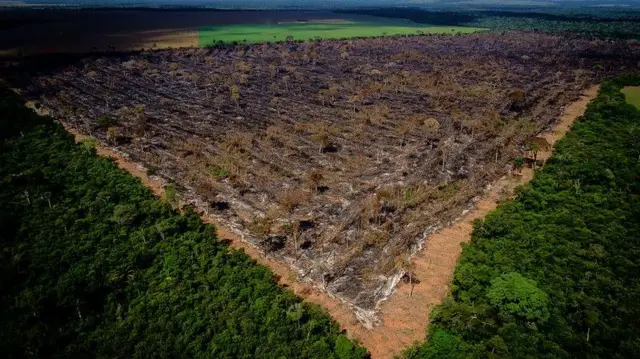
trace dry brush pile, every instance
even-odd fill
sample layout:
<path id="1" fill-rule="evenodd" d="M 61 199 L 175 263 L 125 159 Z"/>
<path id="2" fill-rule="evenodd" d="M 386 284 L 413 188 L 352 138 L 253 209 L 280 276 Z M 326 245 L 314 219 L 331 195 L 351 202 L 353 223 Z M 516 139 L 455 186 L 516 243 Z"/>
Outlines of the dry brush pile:
<path id="1" fill-rule="evenodd" d="M 527 139 L 553 124 L 565 106 L 602 77 L 637 67 L 640 52 L 637 44 L 573 39 L 544 35 L 511 33 L 455 36 L 430 36 L 254 45 L 222 48 L 156 51 L 117 56 L 87 58 L 46 73 L 32 73 L 12 79 L 27 98 L 35 99 L 63 122 L 121 152 L 178 187 L 181 197 L 242 234 L 245 239 L 296 268 L 301 279 L 310 281 L 351 304 L 361 320 L 371 324 L 377 303 L 390 295 L 399 280 L 410 268 L 410 254 L 420 249 L 427 234 L 459 216 L 490 183 L 509 171 L 515 158 L 525 151 Z"/>

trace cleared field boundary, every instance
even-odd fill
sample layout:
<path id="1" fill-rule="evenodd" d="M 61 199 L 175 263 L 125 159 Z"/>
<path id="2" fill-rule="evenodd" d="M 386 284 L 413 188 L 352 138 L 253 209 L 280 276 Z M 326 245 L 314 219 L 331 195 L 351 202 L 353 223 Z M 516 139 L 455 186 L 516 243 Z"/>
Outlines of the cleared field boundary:
<path id="1" fill-rule="evenodd" d="M 379 313 L 381 324 L 370 330 L 361 325 L 348 304 L 309 284 L 297 281 L 295 273 L 287 265 L 268 256 L 263 256 L 261 251 L 224 226 L 218 225 L 212 217 L 202 216 L 202 221 L 215 225 L 219 239 L 228 241 L 233 248 L 242 249 L 258 263 L 266 266 L 279 277 L 279 283 L 291 289 L 294 293 L 310 303 L 318 304 L 347 331 L 348 335 L 368 349 L 373 359 L 391 358 L 413 343 L 424 339 L 430 315 L 431 309 L 446 297 L 457 260 L 461 252 L 461 244 L 470 241 L 473 221 L 483 217 L 496 208 L 499 202 L 506 196 L 510 195 L 515 187 L 526 183 L 533 178 L 534 173 L 531 168 L 524 168 L 519 175 L 507 175 L 490 186 L 482 197 L 471 210 L 467 211 L 455 222 L 426 238 L 423 250 L 413 257 L 414 275 L 421 282 L 412 286 L 408 284 L 400 283 L 391 298 L 381 304 Z M 551 130 L 540 134 L 551 144 L 563 137 L 576 119 L 584 113 L 589 102 L 597 96 L 600 86 L 593 86 L 584 92 L 580 99 L 565 107 L 562 116 Z M 163 196 L 165 183 L 160 177 L 148 176 L 144 168 L 132 162 L 120 153 L 98 144 L 95 149 L 99 155 L 113 158 L 118 165 L 138 178 L 158 196 Z M 78 142 L 86 138 L 70 126 L 64 125 L 65 129 L 72 134 Z M 540 151 L 536 157 L 540 160 L 545 160 L 551 156 L 552 151 Z M 42 115 L 48 115 L 37 110 Z"/>

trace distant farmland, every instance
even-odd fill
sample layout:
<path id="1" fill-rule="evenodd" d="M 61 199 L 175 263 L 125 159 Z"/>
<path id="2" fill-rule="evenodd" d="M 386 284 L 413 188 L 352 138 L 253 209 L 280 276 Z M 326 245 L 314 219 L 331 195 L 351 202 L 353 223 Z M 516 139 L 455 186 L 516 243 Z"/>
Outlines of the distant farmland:
<path id="1" fill-rule="evenodd" d="M 74 10 L 68 9 L 34 10 L 30 8 L 0 11 L 0 57 L 52 53 L 71 53 L 121 51 L 148 49 L 205 46 L 217 42 L 244 42 L 281 41 L 290 36 L 296 39 L 360 37 L 401 34 L 471 32 L 479 29 L 470 27 L 434 26 L 414 23 L 406 20 L 392 20 L 364 15 L 348 14 L 339 14 L 329 11 L 221 11 L 217 10 L 93 9 Z"/>
<path id="2" fill-rule="evenodd" d="M 286 22 L 274 24 L 251 24 L 229 25 L 213 27 L 203 27 L 198 34 L 198 42 L 200 46 L 206 46 L 218 42 L 241 42 L 254 43 L 270 41 L 283 41 L 289 38 L 296 40 L 323 39 L 334 39 L 360 37 L 370 37 L 435 33 L 439 34 L 448 33 L 469 33 L 485 30 L 481 28 L 453 26 L 426 26 L 408 21 L 398 21 L 372 20 L 360 22 L 352 21 L 345 21 L 341 19 L 329 19 L 326 20 Z"/>

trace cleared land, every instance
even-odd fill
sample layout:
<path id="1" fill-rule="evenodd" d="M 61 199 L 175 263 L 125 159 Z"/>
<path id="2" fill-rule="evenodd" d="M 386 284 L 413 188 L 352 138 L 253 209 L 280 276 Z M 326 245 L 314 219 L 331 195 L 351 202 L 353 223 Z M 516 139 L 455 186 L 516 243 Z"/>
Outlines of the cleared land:
<path id="1" fill-rule="evenodd" d="M 628 86 L 630 87 L 625 87 L 622 91 L 622 92 L 625 96 L 627 103 L 631 104 L 637 107 L 638 108 L 640 108 L 640 87 L 635 86 Z"/>
<path id="2" fill-rule="evenodd" d="M 198 33 L 200 47 L 219 42 L 245 42 L 250 43 L 274 41 L 285 41 L 286 39 L 299 40 L 324 39 L 335 39 L 359 37 L 375 37 L 382 36 L 428 34 L 459 33 L 468 33 L 486 30 L 481 28 L 453 26 L 427 26 L 405 21 L 397 21 L 393 22 L 381 20 L 375 22 L 369 21 L 365 22 L 355 21 L 333 21 L 327 20 L 296 22 L 288 22 L 273 24 L 249 24 L 202 28 Z"/>
<path id="3" fill-rule="evenodd" d="M 369 326 L 377 323 L 375 312 L 381 301 L 391 296 L 399 280 L 419 285 L 420 278 L 414 278 L 410 255 L 421 250 L 426 236 L 459 217 L 484 191 L 485 187 L 513 169 L 513 160 L 526 152 L 528 143 L 545 144 L 534 136 L 555 123 L 565 105 L 577 99 L 582 91 L 609 74 L 637 65 L 640 50 L 633 43 L 588 41 L 551 36 L 513 33 L 401 38 L 362 39 L 340 42 L 287 43 L 237 47 L 146 52 L 129 56 L 89 58 L 42 73 L 29 72 L 27 67 L 8 72 L 14 85 L 77 131 L 94 137 L 165 179 L 178 185 L 183 200 L 216 218 L 263 252 L 295 268 L 300 279 L 313 284 L 352 305 L 360 320 Z"/>

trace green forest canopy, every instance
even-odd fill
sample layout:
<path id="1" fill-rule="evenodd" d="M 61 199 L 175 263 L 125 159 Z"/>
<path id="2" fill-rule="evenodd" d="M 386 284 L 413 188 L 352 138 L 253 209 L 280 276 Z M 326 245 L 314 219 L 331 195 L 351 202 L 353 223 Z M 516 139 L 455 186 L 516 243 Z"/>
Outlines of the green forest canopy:
<path id="1" fill-rule="evenodd" d="M 484 219 L 475 223 L 471 242 L 465 246 L 454 274 L 451 294 L 433 313 L 426 343 L 405 351 L 405 358 L 632 358 L 640 353 L 640 189 L 640 111 L 625 102 L 621 89 L 626 85 L 640 85 L 640 77 L 626 77 L 605 82 L 598 97 L 557 146 L 553 156 L 529 184 L 519 189 L 515 200 L 502 204 Z"/>
<path id="2" fill-rule="evenodd" d="M 96 156 L 90 144 L 76 145 L 73 139 L 61 126 L 26 109 L 12 92 L 0 88 L 0 275 L 1 309 L 0 350 L 5 358 L 94 358 L 364 358 L 365 350 L 348 340 L 319 307 L 301 303 L 300 299 L 277 285 L 273 274 L 242 253 L 217 240 L 213 228 L 205 224 L 192 212 L 180 215 L 157 199 L 134 177 L 117 167 L 112 160 Z"/>

